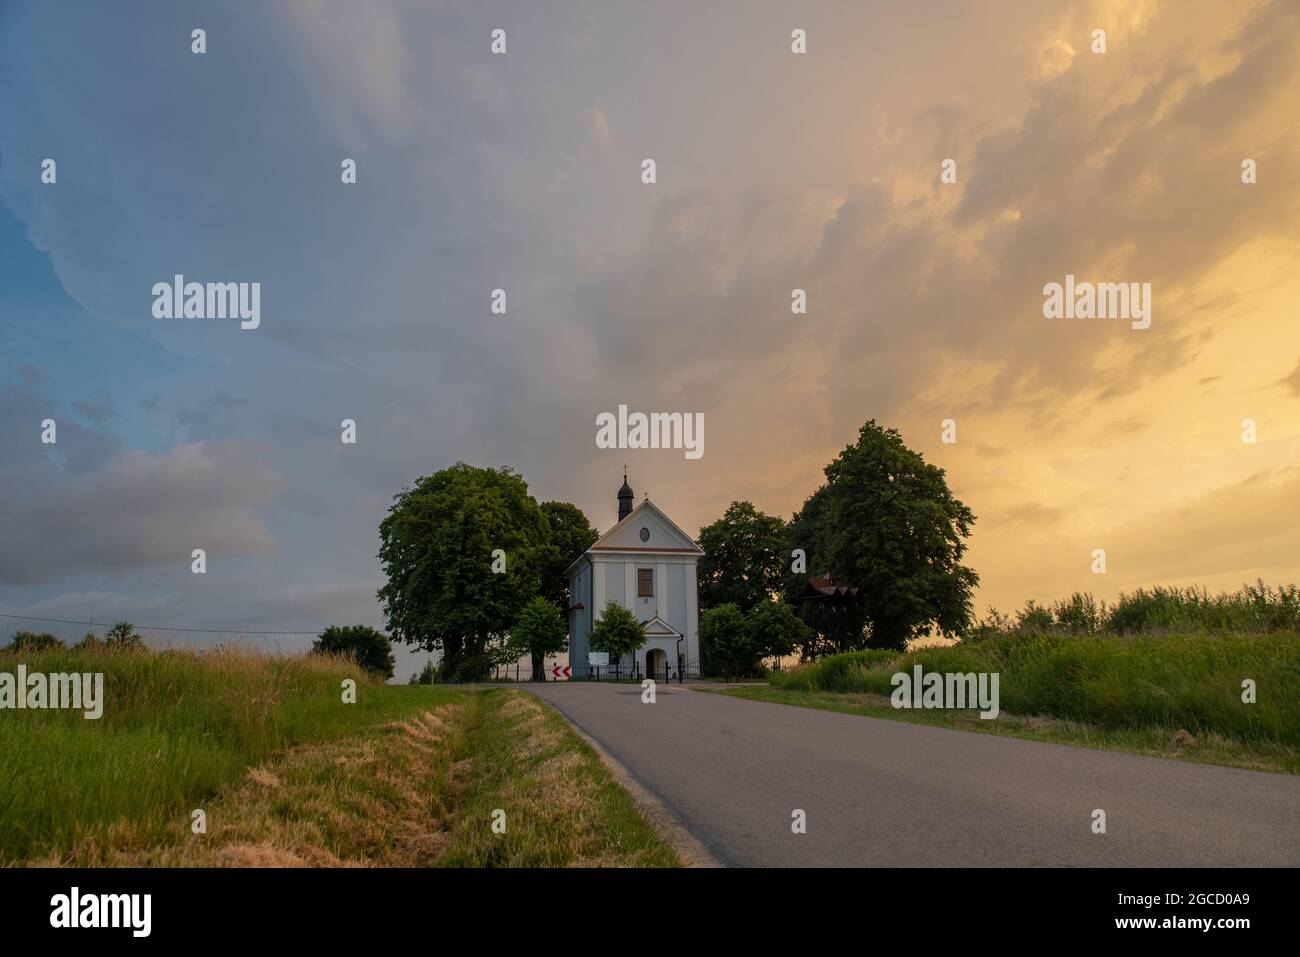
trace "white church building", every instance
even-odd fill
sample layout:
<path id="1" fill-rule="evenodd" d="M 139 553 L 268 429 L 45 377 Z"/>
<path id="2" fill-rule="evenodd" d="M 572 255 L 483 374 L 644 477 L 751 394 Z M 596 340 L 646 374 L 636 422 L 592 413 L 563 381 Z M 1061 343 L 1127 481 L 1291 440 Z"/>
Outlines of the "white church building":
<path id="1" fill-rule="evenodd" d="M 699 669 L 697 563 L 703 550 L 648 498 L 636 506 L 626 475 L 618 494 L 618 523 L 567 568 L 570 597 L 569 622 L 570 636 L 569 659 L 575 679 L 589 675 L 589 635 L 608 602 L 613 601 L 628 609 L 642 625 L 647 640 L 640 650 L 608 665 L 624 673 L 667 674 L 670 679 Z"/>

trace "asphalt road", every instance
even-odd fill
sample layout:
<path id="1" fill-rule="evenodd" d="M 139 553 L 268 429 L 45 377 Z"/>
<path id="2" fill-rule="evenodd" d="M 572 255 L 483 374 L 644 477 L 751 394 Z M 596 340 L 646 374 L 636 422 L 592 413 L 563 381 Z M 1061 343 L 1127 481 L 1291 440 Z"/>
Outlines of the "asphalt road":
<path id="1" fill-rule="evenodd" d="M 988 735 L 740 699 L 660 684 L 655 704 L 642 703 L 639 686 L 561 682 L 529 686 L 623 763 L 640 784 L 661 801 L 726 866 L 1300 866 L 1300 777 L 1211 766 Z M 806 834 L 792 833 L 792 812 L 806 811 Z M 1094 808 L 1106 813 L 1106 834 L 1092 831 Z"/>

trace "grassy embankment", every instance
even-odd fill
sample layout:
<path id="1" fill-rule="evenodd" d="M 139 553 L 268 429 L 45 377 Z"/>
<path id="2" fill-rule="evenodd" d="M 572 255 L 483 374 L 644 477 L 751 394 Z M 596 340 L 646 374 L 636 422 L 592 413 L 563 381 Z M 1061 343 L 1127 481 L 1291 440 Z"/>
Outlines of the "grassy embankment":
<path id="1" fill-rule="evenodd" d="M 78 711 L 0 710 L 0 864 L 142 865 L 146 866 L 335 865 L 473 866 L 486 865 L 674 865 L 677 856 L 662 842 L 590 749 L 574 736 L 562 719 L 525 693 L 504 690 L 477 692 L 424 686 L 390 686 L 367 680 L 351 662 L 317 656 L 275 657 L 238 650 L 211 652 L 0 652 L 0 671 L 14 672 L 20 662 L 31 672 L 105 672 L 104 717 L 86 721 Z M 358 681 L 356 704 L 342 704 L 340 683 L 350 676 Z M 191 812 L 205 811 L 207 833 L 193 834 Z M 505 810 L 505 834 L 492 832 L 493 811 Z"/>
<path id="2" fill-rule="evenodd" d="M 1294 588 L 1269 593 L 1260 586 L 1229 595 L 1159 590 L 1128 596 L 1111 609 L 1077 595 L 1048 609 L 1030 604 L 1014 622 L 996 617 L 969 640 L 952 646 L 919 648 L 909 653 L 876 650 L 837 655 L 771 677 L 769 686 L 722 690 L 741 697 L 1026 738 L 1264 770 L 1300 773 L 1300 628 L 1294 623 L 1300 606 Z M 896 709 L 890 705 L 891 677 L 919 665 L 927 672 L 1000 674 L 1000 716 L 981 720 L 976 711 Z M 1243 702 L 1244 680 L 1255 681 L 1256 703 Z"/>

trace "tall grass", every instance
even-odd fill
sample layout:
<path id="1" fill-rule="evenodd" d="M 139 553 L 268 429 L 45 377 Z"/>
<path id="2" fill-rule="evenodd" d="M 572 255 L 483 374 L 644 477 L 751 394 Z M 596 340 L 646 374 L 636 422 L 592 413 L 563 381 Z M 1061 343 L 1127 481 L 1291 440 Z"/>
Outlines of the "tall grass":
<path id="1" fill-rule="evenodd" d="M 177 814 L 187 816 L 203 799 L 275 751 L 301 743 L 339 737 L 430 704 L 430 689 L 381 685 L 349 660 L 319 655 L 276 656 L 230 647 L 203 651 L 82 651 L 59 649 L 36 651 L 0 650 L 0 671 L 14 672 L 20 662 L 31 672 L 104 672 L 104 717 L 87 721 L 78 710 L 0 710 L 0 864 L 70 849 L 88 831 L 119 821 L 156 822 L 160 836 Z M 358 682 L 356 704 L 343 704 L 341 684 L 348 677 Z"/>
<path id="2" fill-rule="evenodd" d="M 1211 595 L 1203 588 L 1155 587 L 1122 594 L 1112 606 L 1079 591 L 1046 607 L 1030 600 L 1012 619 L 993 610 L 974 630 L 967 641 L 1020 632 L 1056 632 L 1073 634 L 1230 633 L 1263 633 L 1279 631 L 1300 631 L 1300 588 L 1293 584 L 1273 588 L 1260 581 L 1234 591 Z"/>
<path id="3" fill-rule="evenodd" d="M 1068 718 L 1116 729 L 1153 727 L 1215 733 L 1244 742 L 1273 742 L 1300 746 L 1300 634 L 1294 631 L 1257 634 L 1072 635 L 1040 631 L 1019 631 L 946 647 L 924 647 L 909 653 L 870 651 L 838 655 L 771 676 L 773 686 L 794 690 L 891 694 L 891 675 L 921 665 L 926 672 L 999 672 L 1001 708 L 1010 713 Z M 1248 705 L 1241 700 L 1244 679 L 1256 681 L 1258 702 Z"/>

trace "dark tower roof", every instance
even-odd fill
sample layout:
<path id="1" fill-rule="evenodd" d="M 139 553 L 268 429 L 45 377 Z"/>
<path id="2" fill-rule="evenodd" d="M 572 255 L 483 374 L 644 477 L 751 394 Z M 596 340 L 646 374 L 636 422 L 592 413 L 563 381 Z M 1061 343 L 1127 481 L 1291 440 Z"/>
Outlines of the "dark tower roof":
<path id="1" fill-rule="evenodd" d="M 634 493 L 627 480 L 626 468 L 625 468 L 623 484 L 618 492 L 618 519 L 620 522 L 624 519 L 632 512 L 634 505 Z"/>

